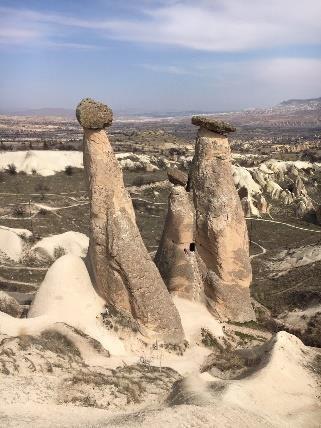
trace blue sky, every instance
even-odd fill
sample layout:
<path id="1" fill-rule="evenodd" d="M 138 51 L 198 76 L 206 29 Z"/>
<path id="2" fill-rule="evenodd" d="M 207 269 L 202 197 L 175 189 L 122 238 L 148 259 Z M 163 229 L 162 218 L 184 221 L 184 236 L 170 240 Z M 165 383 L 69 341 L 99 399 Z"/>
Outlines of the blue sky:
<path id="1" fill-rule="evenodd" d="M 321 0 L 201 0 L 197 2 L 188 0 L 77 0 L 0 0 L 0 109 L 55 107 L 73 108 L 82 97 L 89 96 L 106 102 L 116 110 L 149 111 L 199 110 L 220 111 L 273 105 L 284 99 L 321 97 Z"/>

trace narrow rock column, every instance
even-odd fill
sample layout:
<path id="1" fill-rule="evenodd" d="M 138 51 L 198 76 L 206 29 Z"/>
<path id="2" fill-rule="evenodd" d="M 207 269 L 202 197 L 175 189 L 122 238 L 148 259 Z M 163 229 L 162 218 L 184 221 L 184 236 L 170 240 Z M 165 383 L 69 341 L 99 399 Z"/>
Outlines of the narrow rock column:
<path id="1" fill-rule="evenodd" d="M 107 136 L 103 128 L 112 125 L 112 111 L 107 106 L 90 99 L 84 99 L 79 104 L 76 111 L 77 119 L 84 129 L 83 149 L 84 153 L 84 166 L 88 182 L 90 202 L 90 241 L 87 259 L 87 265 L 94 285 L 98 293 L 111 305 L 121 312 L 129 312 L 138 323 L 143 334 L 152 338 L 157 338 L 166 342 L 177 343 L 183 341 L 183 332 L 178 312 L 155 265 L 148 254 L 136 224 L 132 203 L 124 185 L 122 172 Z"/>
<path id="2" fill-rule="evenodd" d="M 190 194 L 180 185 L 175 185 L 170 194 L 169 198 L 167 215 L 161 240 L 155 258 L 155 262 L 160 272 L 165 283 L 172 294 L 195 301 L 204 301 L 203 285 L 198 260 L 198 256 L 195 248 L 194 227 L 194 219 L 195 215 L 193 203 Z M 171 175 L 169 175 L 169 179 L 175 181 Z"/>
<path id="3" fill-rule="evenodd" d="M 195 152 L 190 173 L 191 190 L 196 212 L 196 226 L 195 241 L 197 250 L 207 269 L 207 273 L 204 283 L 204 289 L 208 304 L 210 310 L 222 320 L 247 321 L 255 318 L 254 312 L 251 305 L 249 288 L 252 276 L 249 254 L 249 245 L 247 228 L 240 200 L 234 184 L 231 165 L 231 155 L 228 140 L 225 134 L 235 130 L 232 126 L 220 121 L 216 121 L 208 118 L 196 116 L 192 118 L 192 123 L 200 127 L 196 143 Z"/>

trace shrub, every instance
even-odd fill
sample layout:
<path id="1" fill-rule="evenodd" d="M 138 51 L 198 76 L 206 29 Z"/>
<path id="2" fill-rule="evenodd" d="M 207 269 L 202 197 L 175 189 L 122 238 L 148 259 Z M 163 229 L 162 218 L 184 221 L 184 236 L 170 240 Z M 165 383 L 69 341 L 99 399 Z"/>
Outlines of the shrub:
<path id="1" fill-rule="evenodd" d="M 54 249 L 54 258 L 55 260 L 61 257 L 66 254 L 66 252 L 64 248 L 60 246 L 59 246 Z"/>
<path id="2" fill-rule="evenodd" d="M 25 210 L 23 206 L 17 206 L 13 208 L 13 215 L 17 217 L 22 217 L 26 214 Z"/>
<path id="3" fill-rule="evenodd" d="M 72 176 L 74 171 L 73 167 L 69 165 L 65 167 L 65 174 L 69 176 Z"/>
<path id="4" fill-rule="evenodd" d="M 44 200 L 45 198 L 45 193 L 51 189 L 41 181 L 38 183 L 37 183 L 34 189 L 36 190 L 34 191 L 41 194 L 41 200 Z"/>
<path id="5" fill-rule="evenodd" d="M 13 164 L 8 164 L 7 168 L 6 169 L 7 172 L 11 175 L 15 175 L 17 174 L 17 170 L 15 165 Z"/>
<path id="6" fill-rule="evenodd" d="M 0 171 L 0 183 L 5 181 L 5 175 L 3 171 Z"/>
<path id="7" fill-rule="evenodd" d="M 49 211 L 44 208 L 41 208 L 38 212 L 39 214 L 43 216 L 47 215 L 48 212 Z"/>
<path id="8" fill-rule="evenodd" d="M 32 172 L 32 175 L 36 175 L 37 174 L 37 170 L 33 168 L 31 172 Z"/>

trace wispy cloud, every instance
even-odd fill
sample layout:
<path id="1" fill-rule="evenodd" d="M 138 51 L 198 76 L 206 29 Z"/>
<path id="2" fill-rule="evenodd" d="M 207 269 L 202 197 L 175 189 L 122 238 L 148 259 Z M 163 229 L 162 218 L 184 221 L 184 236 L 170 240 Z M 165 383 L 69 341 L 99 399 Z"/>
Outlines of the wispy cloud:
<path id="1" fill-rule="evenodd" d="M 93 30 L 104 36 L 120 40 L 141 43 L 152 43 L 215 52 L 231 52 L 303 44 L 321 44 L 321 28 L 320 24 L 321 8 L 321 0 L 271 0 L 267 1 L 249 0 L 199 0 L 196 4 L 190 0 L 164 1 L 141 1 L 137 2 L 137 12 L 133 18 L 82 19 L 76 16 L 48 13 L 41 13 L 29 10 L 1 9 L 2 21 L 5 25 L 9 20 L 10 24 L 4 36 L 0 36 L 3 41 L 22 42 L 31 39 L 54 37 L 62 31 L 61 27 L 75 27 L 85 30 Z M 19 37 L 19 28 L 22 33 Z M 136 15 L 140 12 L 139 19 Z"/>
<path id="2" fill-rule="evenodd" d="M 5 45 L 21 45 L 32 46 L 32 45 L 51 48 L 90 49 L 96 49 L 101 47 L 92 44 L 76 42 L 69 38 L 68 27 L 73 27 L 92 30 L 95 28 L 95 23 L 71 17 L 61 15 L 41 13 L 35 11 L 23 9 L 3 8 L 0 7 L 0 44 Z M 97 22 L 97 29 L 102 27 Z"/>
<path id="3" fill-rule="evenodd" d="M 184 68 L 173 65 L 164 65 L 150 64 L 146 63 L 144 64 L 140 64 L 140 67 L 142 67 L 146 69 L 154 72 L 163 73 L 173 74 L 177 75 L 192 74 L 192 71 Z"/>

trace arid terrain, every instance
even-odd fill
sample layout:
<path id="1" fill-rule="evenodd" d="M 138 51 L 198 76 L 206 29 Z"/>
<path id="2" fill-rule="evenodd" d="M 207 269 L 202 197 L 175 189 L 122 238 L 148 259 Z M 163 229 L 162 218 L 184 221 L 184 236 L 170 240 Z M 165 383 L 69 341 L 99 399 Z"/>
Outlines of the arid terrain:
<path id="1" fill-rule="evenodd" d="M 22 415 L 32 426 L 38 416 L 45 426 L 48 422 L 47 413 L 37 415 L 36 406 L 41 404 L 55 408 L 56 421 L 47 426 L 73 426 L 66 405 L 79 406 L 79 426 L 161 426 L 168 426 L 185 411 L 191 416 L 191 426 L 197 426 L 200 418 L 206 426 L 230 426 L 228 421 L 239 419 L 246 426 L 298 426 L 317 427 L 321 417 L 321 349 L 321 99 L 303 101 L 291 100 L 271 109 L 215 114 L 216 118 L 233 123 L 238 129 L 229 139 L 232 152 L 234 182 L 241 200 L 249 234 L 253 279 L 250 289 L 257 320 L 242 323 L 213 321 L 212 332 L 206 328 L 207 318 L 197 322 L 202 335 L 196 339 L 190 318 L 199 315 L 198 308 L 179 309 L 190 344 L 183 361 L 169 351 L 139 349 L 135 356 L 115 358 L 114 364 L 106 363 L 115 350 L 103 347 L 95 334 L 77 332 L 83 326 L 65 322 L 56 323 L 55 331 L 48 330 L 35 337 L 31 335 L 5 335 L 0 341 L 1 399 L 10 405 L 0 418 L 0 426 L 14 426 L 20 415 L 14 405 L 27 397 L 23 389 L 31 372 L 39 373 L 32 380 L 32 405 Z M 27 116 L 0 115 L 0 289 L 15 299 L 12 304 L 21 318 L 25 317 L 50 266 L 63 256 L 86 257 L 90 222 L 89 209 L 90 200 L 84 173 L 82 149 L 82 129 L 72 116 L 42 116 L 39 111 Z M 149 254 L 153 257 L 159 245 L 168 207 L 168 198 L 173 186 L 167 178 L 168 167 L 188 172 L 194 153 L 196 128 L 191 125 L 189 113 L 164 117 L 143 115 L 139 117 L 118 116 L 108 132 L 135 210 L 137 224 Z M 280 384 L 287 381 L 286 368 L 294 379 L 286 392 Z M 291 402 L 291 394 L 302 401 L 302 411 Z M 198 379 L 190 366 L 202 366 Z M 48 382 L 46 365 L 51 367 L 52 381 Z M 243 404 L 253 398 L 254 393 L 256 397 L 253 407 Z M 284 400 L 284 410 L 276 406 L 277 399 Z M 14 372 L 21 374 L 22 384 L 15 380 Z M 6 312 L 0 293 L 0 310 Z M 257 387 L 263 385 L 266 392 L 257 393 Z M 59 383 L 60 373 L 69 375 Z M 14 383 L 18 397 L 11 392 Z M 78 281 L 72 277 L 69 286 Z M 215 414 L 221 424 L 215 425 Z M 185 372 L 194 375 L 185 379 Z"/>

